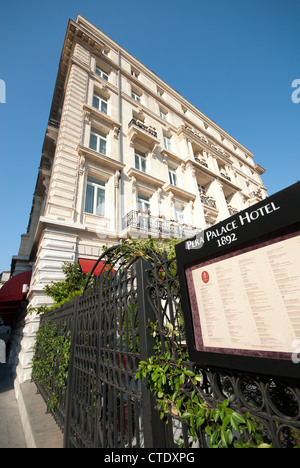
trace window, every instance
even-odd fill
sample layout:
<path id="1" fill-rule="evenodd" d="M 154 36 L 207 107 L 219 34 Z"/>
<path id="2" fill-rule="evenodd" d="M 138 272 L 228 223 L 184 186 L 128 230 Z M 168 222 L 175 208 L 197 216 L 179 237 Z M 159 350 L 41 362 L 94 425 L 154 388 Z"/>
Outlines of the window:
<path id="1" fill-rule="evenodd" d="M 167 112 L 161 109 L 160 109 L 159 113 L 160 117 L 164 120 L 167 120 Z"/>
<path id="2" fill-rule="evenodd" d="M 105 98 L 98 93 L 96 92 L 94 92 L 93 99 L 93 107 L 94 107 L 99 110 L 106 114 L 107 114 L 107 102 L 106 98 Z"/>
<path id="3" fill-rule="evenodd" d="M 178 223 L 183 224 L 184 219 L 184 215 L 182 209 L 175 207 L 175 219 L 176 219 Z"/>
<path id="4" fill-rule="evenodd" d="M 163 97 L 164 92 L 161 88 L 157 87 L 157 95 L 161 97 Z"/>
<path id="5" fill-rule="evenodd" d="M 174 185 L 175 187 L 177 184 L 176 173 L 175 169 L 174 169 L 170 167 L 168 168 L 170 184 Z"/>
<path id="6" fill-rule="evenodd" d="M 168 136 L 164 134 L 163 136 L 164 148 L 168 150 L 171 150 L 171 137 Z"/>
<path id="7" fill-rule="evenodd" d="M 98 66 L 96 66 L 95 73 L 102 78 L 107 81 L 108 81 L 108 73 L 106 72 Z"/>
<path id="8" fill-rule="evenodd" d="M 205 186 L 204 186 L 200 184 L 198 184 L 198 190 L 200 194 L 204 195 L 206 194 L 206 190 Z"/>
<path id="9" fill-rule="evenodd" d="M 106 154 L 106 135 L 103 133 L 93 128 L 91 128 L 90 139 L 89 147 L 94 150 L 103 154 Z"/>
<path id="10" fill-rule="evenodd" d="M 182 209 L 175 207 L 175 218 L 178 223 L 177 228 L 177 235 L 182 238 L 183 236 L 184 238 L 184 228 L 183 224 L 184 220 L 184 215 Z"/>
<path id="11" fill-rule="evenodd" d="M 136 150 L 135 153 L 135 168 L 143 172 L 146 172 L 146 159 L 145 154 Z"/>
<path id="12" fill-rule="evenodd" d="M 131 96 L 135 101 L 140 102 L 141 102 L 141 96 L 134 91 L 132 91 L 131 94 Z"/>
<path id="13" fill-rule="evenodd" d="M 139 77 L 139 73 L 136 69 L 132 68 L 131 70 L 131 74 L 134 78 L 138 79 Z"/>
<path id="14" fill-rule="evenodd" d="M 87 181 L 86 193 L 85 208 L 85 212 L 93 214 L 100 216 L 104 216 L 105 212 L 105 183 L 95 180 L 89 177 Z"/>
<path id="15" fill-rule="evenodd" d="M 150 208 L 150 203 L 149 198 L 143 195 L 139 194 L 138 195 L 138 200 L 137 204 L 138 210 L 142 212 L 143 213 L 149 214 Z"/>
<path id="16" fill-rule="evenodd" d="M 150 217 L 147 215 L 150 215 L 150 203 L 149 198 L 140 194 L 138 194 L 137 207 L 139 212 L 141 213 L 138 219 L 138 225 L 140 229 L 145 230 L 149 230 L 150 228 Z"/>

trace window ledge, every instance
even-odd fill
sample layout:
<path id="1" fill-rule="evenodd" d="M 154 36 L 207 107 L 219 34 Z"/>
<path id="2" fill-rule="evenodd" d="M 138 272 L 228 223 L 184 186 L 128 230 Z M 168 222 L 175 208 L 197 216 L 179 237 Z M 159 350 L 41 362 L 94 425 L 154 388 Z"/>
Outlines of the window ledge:
<path id="1" fill-rule="evenodd" d="M 121 127 L 121 123 L 114 119 L 110 116 L 94 107 L 84 103 L 83 107 L 84 111 L 88 113 L 93 117 L 106 122 L 106 123 L 110 125 L 114 128 L 120 129 Z"/>
<path id="2" fill-rule="evenodd" d="M 121 171 L 125 166 L 126 165 L 110 157 L 96 151 L 81 145 L 78 145 L 77 150 L 78 154 L 88 160 L 94 162 L 101 165 L 101 167 L 106 168 L 104 169 L 109 169 L 109 172 L 112 172 Z"/>
<path id="3" fill-rule="evenodd" d="M 163 186 L 165 182 L 145 172 L 139 170 L 135 168 L 132 167 L 128 169 L 127 174 L 129 178 L 134 177 L 138 180 L 152 186 L 159 188 L 163 187 Z"/>
<path id="4" fill-rule="evenodd" d="M 196 195 L 182 189 L 172 184 L 169 184 L 164 187 L 165 192 L 169 193 L 171 192 L 172 193 L 179 198 L 187 200 L 192 200 L 193 202 L 196 198 Z"/>
<path id="5" fill-rule="evenodd" d="M 162 150 L 161 148 L 161 153 L 164 157 L 165 160 L 170 160 L 174 161 L 177 165 L 180 165 L 185 162 L 184 161 L 182 157 L 172 151 L 165 148 L 163 148 Z"/>

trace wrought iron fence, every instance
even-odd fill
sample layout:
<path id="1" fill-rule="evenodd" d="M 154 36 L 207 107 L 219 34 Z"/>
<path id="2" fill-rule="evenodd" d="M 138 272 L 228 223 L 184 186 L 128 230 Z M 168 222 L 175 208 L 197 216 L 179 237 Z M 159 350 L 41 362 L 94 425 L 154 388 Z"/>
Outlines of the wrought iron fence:
<path id="1" fill-rule="evenodd" d="M 41 316 L 40 325 L 40 329 L 45 327 L 47 320 L 55 324 L 57 329 L 57 336 L 67 336 L 71 329 L 74 317 L 75 305 L 75 301 L 73 300 L 61 306 L 61 308 L 47 312 Z M 35 383 L 45 402 L 48 403 L 49 399 L 55 394 L 57 397 L 55 408 L 52 412 L 53 416 L 59 427 L 62 431 L 64 429 L 65 421 L 65 412 L 66 394 L 65 390 L 62 386 L 58 386 L 54 378 L 52 380 L 50 389 L 46 389 L 45 386 L 35 381 Z M 54 375 L 58 370 L 56 367 L 56 363 L 54 363 L 55 368 L 54 371 Z"/>
<path id="2" fill-rule="evenodd" d="M 179 346 L 185 346 L 185 333 L 181 310 L 180 292 L 175 259 L 170 260 L 156 256 L 147 260 L 130 257 L 130 252 L 125 253 L 120 250 L 118 255 L 107 257 L 107 262 L 102 274 L 85 291 L 83 295 L 54 313 L 43 317 L 41 324 L 48 318 L 59 321 L 61 329 L 67 326 L 72 332 L 72 343 L 68 381 L 67 399 L 62 398 L 60 412 L 63 423 L 65 447 L 86 448 L 100 447 L 109 448 L 178 447 L 178 440 L 185 447 L 208 447 L 208 439 L 204 431 L 199 431 L 198 442 L 193 442 L 189 434 L 189 422 L 172 413 L 167 415 L 168 425 L 160 419 L 154 398 L 144 384 L 135 377 L 140 360 L 145 360 L 153 354 L 153 341 L 147 321 L 157 322 L 161 331 L 171 323 L 176 332 Z M 260 428 L 267 442 L 272 443 L 274 447 L 291 447 L 300 444 L 300 394 L 299 381 L 284 381 L 248 375 L 246 369 L 244 373 L 229 374 L 220 369 L 209 369 L 187 361 L 186 366 L 202 377 L 199 381 L 199 390 L 205 401 L 214 406 L 220 401 L 228 398 L 232 408 L 241 413 L 250 412 L 256 426 Z M 169 344 L 161 333 L 161 341 L 166 348 Z M 185 393 L 191 392 L 190 388 L 184 388 Z M 177 357 L 174 353 L 174 363 Z"/>
<path id="3" fill-rule="evenodd" d="M 73 346 L 72 346 L 70 386 L 65 436 L 66 447 L 87 448 L 100 447 L 104 448 L 115 447 L 142 447 L 144 443 L 143 433 L 144 417 L 141 403 L 142 397 L 141 385 L 134 379 L 140 357 L 138 322 L 136 272 L 134 268 L 112 271 L 99 277 L 77 302 L 77 308 L 72 335 Z"/>

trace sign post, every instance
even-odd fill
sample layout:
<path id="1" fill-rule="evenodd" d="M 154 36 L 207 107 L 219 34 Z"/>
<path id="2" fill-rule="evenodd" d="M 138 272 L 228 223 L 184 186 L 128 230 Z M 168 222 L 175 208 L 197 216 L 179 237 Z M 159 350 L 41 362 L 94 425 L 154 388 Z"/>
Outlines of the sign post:
<path id="1" fill-rule="evenodd" d="M 246 209 L 207 229 L 200 234 L 176 246 L 176 255 L 189 353 L 192 360 L 204 366 L 251 373 L 300 379 L 300 365 L 295 357 L 300 350 L 300 182 Z"/>

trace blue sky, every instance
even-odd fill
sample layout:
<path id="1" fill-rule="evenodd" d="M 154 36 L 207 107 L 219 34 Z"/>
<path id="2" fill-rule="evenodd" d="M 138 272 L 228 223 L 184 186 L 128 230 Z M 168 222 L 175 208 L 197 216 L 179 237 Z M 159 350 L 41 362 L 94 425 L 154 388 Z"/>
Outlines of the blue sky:
<path id="1" fill-rule="evenodd" d="M 11 257 L 18 253 L 21 234 L 26 232 L 45 132 L 49 114 L 60 56 L 68 20 L 80 13 L 132 54 L 247 148 L 254 153 L 254 161 L 267 169 L 262 179 L 270 195 L 298 181 L 300 172 L 300 104 L 292 101 L 292 81 L 300 78 L 300 0 L 154 0 L 150 2 L 133 0 L 96 1 L 86 0 L 18 1 L 1 3 L 0 50 L 0 79 L 6 82 L 6 103 L 0 103 L 0 211 L 1 215 L 0 246 L 0 272 L 10 268 Z"/>

